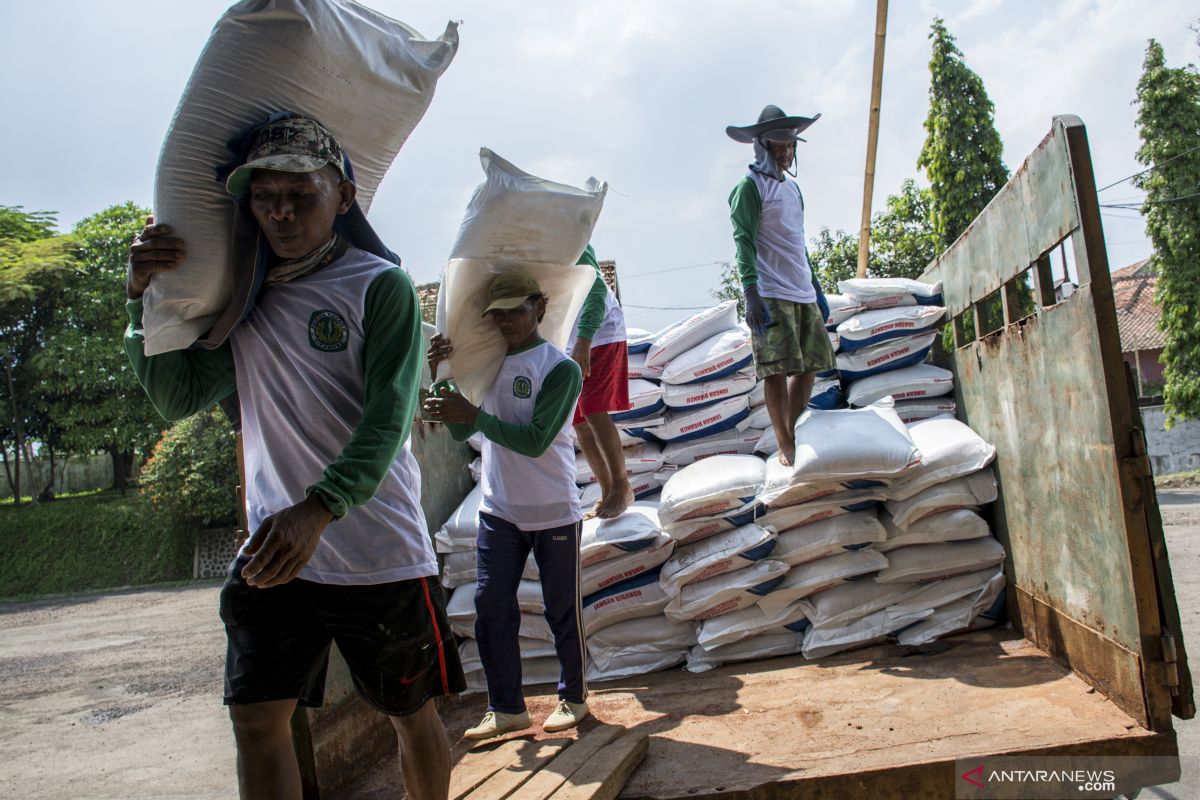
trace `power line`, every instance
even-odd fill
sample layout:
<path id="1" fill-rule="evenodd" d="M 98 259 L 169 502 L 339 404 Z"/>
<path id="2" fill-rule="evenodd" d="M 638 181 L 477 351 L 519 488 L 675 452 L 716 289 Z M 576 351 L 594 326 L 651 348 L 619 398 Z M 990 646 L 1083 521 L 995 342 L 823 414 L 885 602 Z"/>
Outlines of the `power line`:
<path id="1" fill-rule="evenodd" d="M 1199 149 L 1200 145 L 1196 145 L 1158 164 L 1153 165 L 1139 172 L 1114 182 L 1098 190 L 1097 193 L 1104 191 L 1124 182 L 1128 181 L 1159 168 L 1173 161 Z"/>
<path id="2" fill-rule="evenodd" d="M 668 268 L 619 276 L 622 281 L 634 278 L 642 277 L 685 270 L 708 266 L 729 264 L 728 260 L 720 260 Z"/>

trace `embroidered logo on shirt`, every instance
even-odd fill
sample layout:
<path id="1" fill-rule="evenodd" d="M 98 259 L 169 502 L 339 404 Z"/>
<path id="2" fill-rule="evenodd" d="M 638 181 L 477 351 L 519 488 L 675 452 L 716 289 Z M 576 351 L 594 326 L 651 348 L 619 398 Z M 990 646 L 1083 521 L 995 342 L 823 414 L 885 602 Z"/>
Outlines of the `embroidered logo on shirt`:
<path id="1" fill-rule="evenodd" d="M 348 344 L 349 336 L 347 323 L 337 312 L 330 310 L 316 310 L 310 317 L 308 328 L 310 345 L 314 348 L 326 352 L 336 352 L 345 350 Z"/>
<path id="2" fill-rule="evenodd" d="M 524 376 L 518 376 L 514 379 L 512 389 L 514 397 L 525 399 L 531 397 L 531 382 L 529 378 Z"/>

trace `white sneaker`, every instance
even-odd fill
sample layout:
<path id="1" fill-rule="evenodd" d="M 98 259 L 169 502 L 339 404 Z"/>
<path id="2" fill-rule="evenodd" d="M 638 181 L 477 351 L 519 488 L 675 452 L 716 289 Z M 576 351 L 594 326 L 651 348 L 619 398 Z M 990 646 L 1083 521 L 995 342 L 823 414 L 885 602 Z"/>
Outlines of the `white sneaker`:
<path id="1" fill-rule="evenodd" d="M 480 724 L 464 732 L 464 738 L 475 740 L 489 739 L 510 732 L 524 729 L 532 726 L 528 712 L 524 711 L 519 714 L 511 714 L 489 710 L 484 716 Z"/>
<path id="2" fill-rule="evenodd" d="M 587 703 L 573 703 L 561 698 L 557 707 L 547 718 L 543 724 L 543 731 L 548 732 L 555 732 L 571 728 L 575 726 L 589 715 L 589 709 Z"/>

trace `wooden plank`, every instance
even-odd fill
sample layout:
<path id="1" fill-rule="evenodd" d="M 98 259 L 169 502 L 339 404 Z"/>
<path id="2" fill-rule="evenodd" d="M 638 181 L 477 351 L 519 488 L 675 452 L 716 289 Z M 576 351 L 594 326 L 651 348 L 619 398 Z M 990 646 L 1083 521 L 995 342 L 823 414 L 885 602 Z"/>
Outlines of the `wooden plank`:
<path id="1" fill-rule="evenodd" d="M 512 764 L 519 762 L 524 752 L 537 750 L 538 744 L 530 739 L 519 738 L 505 741 L 497 746 L 488 746 L 470 751 L 454 766 L 451 775 L 449 795 L 450 800 L 459 800 L 488 780 L 494 774 Z"/>
<path id="2" fill-rule="evenodd" d="M 601 725 L 584 734 L 574 745 L 558 756 L 529 780 L 521 789 L 521 800 L 546 800 L 556 791 L 600 750 L 626 731 L 622 725 Z"/>
<path id="3" fill-rule="evenodd" d="M 565 785 L 551 796 L 551 800 L 614 800 L 624 787 L 631 774 L 646 757 L 649 738 L 646 733 L 630 732 L 600 750 L 595 757 L 571 776 Z"/>
<path id="4" fill-rule="evenodd" d="M 517 761 L 502 768 L 466 796 L 466 800 L 502 800 L 509 797 L 520 788 L 545 765 L 570 746 L 576 740 L 568 738 L 559 738 L 533 742 L 536 748 L 526 748 L 522 750 Z M 523 790 L 520 797 L 526 797 Z"/>

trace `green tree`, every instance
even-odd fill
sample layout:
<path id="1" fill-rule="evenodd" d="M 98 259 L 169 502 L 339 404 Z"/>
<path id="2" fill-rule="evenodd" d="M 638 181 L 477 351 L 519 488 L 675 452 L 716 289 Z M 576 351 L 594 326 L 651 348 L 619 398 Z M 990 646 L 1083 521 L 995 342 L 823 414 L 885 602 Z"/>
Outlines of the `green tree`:
<path id="1" fill-rule="evenodd" d="M 124 286 L 128 244 L 143 225 L 148 211 L 129 202 L 103 210 L 79 222 L 72 233 L 77 246 L 76 268 L 66 282 L 56 315 L 57 323 L 35 363 L 43 388 L 43 410 L 62 433 L 62 446 L 73 452 L 107 451 L 113 461 L 114 489 L 124 491 L 131 475 L 135 452 L 148 453 L 165 426 L 145 396 L 120 343 L 126 324 Z"/>
<path id="2" fill-rule="evenodd" d="M 1150 39 L 1137 89 L 1137 123 L 1142 144 L 1136 153 L 1139 162 L 1153 168 L 1134 178 L 1134 184 L 1147 193 L 1142 209 L 1153 248 L 1151 264 L 1158 272 L 1157 297 L 1162 313 L 1160 324 L 1165 334 L 1164 363 L 1164 398 L 1169 424 L 1178 418 L 1200 418 L 1200 249 L 1200 104 L 1200 78 L 1194 66 L 1168 67 L 1160 43 Z"/>
<path id="3" fill-rule="evenodd" d="M 21 476 L 21 459 L 28 465 L 30 438 L 52 439 L 48 421 L 38 410 L 39 384 L 34 363 L 45 343 L 48 331 L 54 326 L 63 284 L 73 268 L 73 244 L 69 237 L 55 235 L 53 214 L 49 212 L 26 212 L 20 207 L 0 206 L 0 410 L 0 449 L 8 482 L 18 504 L 24 491 Z M 10 463 L 7 453 L 11 444 L 14 456 Z"/>
<path id="4" fill-rule="evenodd" d="M 744 320 L 745 310 L 743 289 L 737 267 L 736 262 L 729 261 L 722 264 L 719 281 L 719 288 L 715 290 L 710 290 L 711 296 L 719 302 L 733 300 L 737 301 L 737 312 L 739 320 Z"/>
<path id="5" fill-rule="evenodd" d="M 933 231 L 931 219 L 932 194 L 929 189 L 919 187 L 913 179 L 903 181 L 899 194 L 888 196 L 885 210 L 876 214 L 872 220 L 868 271 L 874 277 L 899 277 L 918 279 L 929 264 L 939 253 L 938 240 Z"/>
<path id="6" fill-rule="evenodd" d="M 947 248 L 967 227 L 1008 179 L 1008 171 L 1002 160 L 1002 143 L 993 121 L 994 108 L 978 75 L 967 66 L 953 36 L 948 32 L 942 19 L 936 17 L 931 27 L 932 53 L 930 64 L 929 111 L 924 124 L 927 135 L 917 162 L 918 168 L 924 169 L 930 183 L 929 216 L 939 252 Z"/>
<path id="7" fill-rule="evenodd" d="M 141 477 L 142 493 L 155 512 L 163 514 L 176 528 L 187 528 L 232 525 L 236 524 L 236 492 L 238 477 L 235 433 L 224 412 L 217 406 L 178 421 L 164 434 L 146 463 Z"/>
<path id="8" fill-rule="evenodd" d="M 832 232 L 826 227 L 822 227 L 818 234 L 812 239 L 808 254 L 810 266 L 827 294 L 837 294 L 837 281 L 854 278 L 856 274 L 859 244 L 858 237 L 840 230 Z"/>

